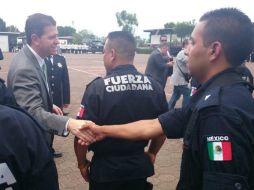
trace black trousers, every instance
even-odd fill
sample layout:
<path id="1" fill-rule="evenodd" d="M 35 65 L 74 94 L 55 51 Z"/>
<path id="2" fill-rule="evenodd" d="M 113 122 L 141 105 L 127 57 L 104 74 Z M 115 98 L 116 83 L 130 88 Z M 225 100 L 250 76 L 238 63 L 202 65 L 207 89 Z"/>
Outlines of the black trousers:
<path id="1" fill-rule="evenodd" d="M 99 183 L 94 181 L 90 181 L 89 188 L 89 190 L 152 190 L 154 186 L 145 179 L 137 179 L 137 180 L 119 181 L 109 182 Z"/>

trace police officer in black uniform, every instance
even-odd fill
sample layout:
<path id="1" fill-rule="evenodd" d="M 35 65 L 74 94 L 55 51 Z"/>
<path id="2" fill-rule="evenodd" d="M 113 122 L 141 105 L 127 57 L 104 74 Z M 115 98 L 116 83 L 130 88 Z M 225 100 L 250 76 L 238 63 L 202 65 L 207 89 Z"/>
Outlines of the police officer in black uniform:
<path id="1" fill-rule="evenodd" d="M 235 70 L 243 62 L 253 49 L 252 43 L 253 35 L 251 21 L 245 14 L 238 10 L 233 8 L 224 8 L 209 12 L 203 15 L 191 35 L 192 46 L 189 53 L 189 69 L 194 78 L 202 85 L 192 97 L 189 106 L 184 109 L 175 109 L 161 115 L 156 119 L 139 121 L 130 124 L 110 126 L 98 126 L 90 124 L 90 128 L 97 136 L 97 140 L 107 136 L 131 139 L 148 139 L 162 134 L 166 134 L 167 138 L 184 138 L 180 180 L 177 189 L 182 190 L 254 190 L 254 102 L 251 91 L 253 87 L 249 83 L 242 79 L 242 75 Z"/>
<path id="2" fill-rule="evenodd" d="M 55 164 L 43 136 L 45 133 L 38 123 L 28 114 L 23 110 L 17 107 L 17 105 L 14 99 L 8 91 L 2 79 L 0 79 L 0 189 L 7 190 L 7 189 L 18 190 L 42 190 L 46 189 L 55 190 L 59 190 L 58 182 L 58 178 Z"/>
<path id="3" fill-rule="evenodd" d="M 109 33 L 104 49 L 104 64 L 107 71 L 106 77 L 102 78 L 97 78 L 88 85 L 82 100 L 78 118 L 83 119 L 88 119 L 100 124 L 118 124 L 135 121 L 135 120 L 156 118 L 158 115 L 167 111 L 167 104 L 165 94 L 158 82 L 149 77 L 139 73 L 133 65 L 136 45 L 133 35 L 127 32 L 118 31 Z M 90 181 L 90 190 L 139 190 L 152 189 L 152 185 L 146 182 L 146 178 L 152 176 L 154 173 L 153 163 L 157 154 L 165 139 L 164 134 L 153 139 L 149 147 L 149 151 L 145 153 L 144 149 L 147 145 L 149 141 L 132 141 L 109 138 L 90 146 L 89 150 L 93 151 L 94 155 L 91 164 L 86 158 L 86 148 L 78 145 L 76 138 L 75 150 L 77 157 L 80 170 L 82 175 L 86 181 Z M 88 171 L 90 168 L 90 175 Z"/>
<path id="4" fill-rule="evenodd" d="M 51 154 L 43 136 L 43 130 L 34 119 L 22 110 L 18 110 L 18 108 L 11 108 L 6 106 L 0 105 L 0 177 L 0 190 L 12 188 L 14 190 L 43 190 L 47 189 L 54 190 L 59 190 L 56 167 Z"/>
<path id="5" fill-rule="evenodd" d="M 68 107 L 70 103 L 70 88 L 68 70 L 65 59 L 63 56 L 56 54 L 57 55 L 52 55 L 48 56 L 45 60 L 47 67 L 48 83 L 50 87 L 52 95 L 53 100 L 53 104 L 57 106 L 62 110 Z M 52 134 L 51 144 L 50 145 L 52 153 L 55 158 L 62 157 L 62 153 L 54 150 L 53 146 L 54 134 Z"/>
<path id="6" fill-rule="evenodd" d="M 53 103 L 63 110 L 63 108 L 67 108 L 70 103 L 70 90 L 69 77 L 68 70 L 65 58 L 63 56 L 56 54 L 57 55 L 52 55 L 50 56 L 45 60 L 47 67 L 48 82 L 51 89 L 52 96 L 53 100 Z"/>

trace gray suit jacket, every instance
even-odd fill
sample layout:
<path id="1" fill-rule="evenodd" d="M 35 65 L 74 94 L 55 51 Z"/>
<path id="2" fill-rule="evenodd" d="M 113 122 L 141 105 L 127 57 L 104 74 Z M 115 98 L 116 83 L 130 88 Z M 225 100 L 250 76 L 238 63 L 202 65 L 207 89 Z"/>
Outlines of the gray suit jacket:
<path id="1" fill-rule="evenodd" d="M 145 74 L 150 76 L 154 79 L 160 83 L 164 90 L 166 84 L 170 67 L 169 67 L 167 63 L 169 61 L 163 56 L 162 55 L 158 49 L 157 49 L 153 51 L 148 60 L 147 66 L 146 67 Z"/>
<path id="2" fill-rule="evenodd" d="M 13 94 L 18 104 L 27 111 L 43 126 L 45 130 L 60 136 L 64 136 L 65 126 L 69 118 L 64 116 L 59 116 L 52 113 L 52 98 L 47 89 L 46 79 L 42 70 L 36 58 L 26 45 L 14 58 L 10 66 L 7 79 L 7 85 L 10 90 Z"/>

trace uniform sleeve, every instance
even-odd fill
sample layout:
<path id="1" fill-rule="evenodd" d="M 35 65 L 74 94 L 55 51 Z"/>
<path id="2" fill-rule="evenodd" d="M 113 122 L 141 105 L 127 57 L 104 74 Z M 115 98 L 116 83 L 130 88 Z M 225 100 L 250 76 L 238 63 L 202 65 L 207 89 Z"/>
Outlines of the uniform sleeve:
<path id="1" fill-rule="evenodd" d="M 88 86 L 83 96 L 79 112 L 77 118 L 77 119 L 81 119 L 90 120 L 96 123 L 99 123 L 99 106 L 100 100 L 98 92 L 96 89 L 96 84 L 94 83 Z"/>
<path id="2" fill-rule="evenodd" d="M 63 85 L 62 85 L 63 87 L 63 103 L 66 104 L 70 104 L 70 88 L 69 77 L 68 70 L 65 58 L 63 56 L 63 73 L 62 77 L 63 77 L 62 79 L 63 83 L 62 81 Z"/>
<path id="3" fill-rule="evenodd" d="M 165 134 L 167 137 L 168 138 L 173 138 L 171 139 L 177 138 L 181 138 L 185 135 L 184 134 L 186 127 L 186 121 L 183 119 L 187 117 L 186 116 L 185 110 L 181 109 L 174 109 L 176 110 L 171 110 L 159 116 L 159 121 Z"/>
<path id="4" fill-rule="evenodd" d="M 217 189 L 219 186 L 222 189 L 249 189 L 248 187 L 250 180 L 250 172 L 253 176 L 253 148 L 250 143 L 244 128 L 243 122 L 238 115 L 233 113 L 227 114 L 218 108 L 211 108 L 200 114 L 199 129 L 199 142 L 194 142 L 194 149 L 197 144 L 197 150 L 199 149 L 202 166 L 204 172 L 203 175 L 203 188 L 208 190 L 213 189 Z"/>

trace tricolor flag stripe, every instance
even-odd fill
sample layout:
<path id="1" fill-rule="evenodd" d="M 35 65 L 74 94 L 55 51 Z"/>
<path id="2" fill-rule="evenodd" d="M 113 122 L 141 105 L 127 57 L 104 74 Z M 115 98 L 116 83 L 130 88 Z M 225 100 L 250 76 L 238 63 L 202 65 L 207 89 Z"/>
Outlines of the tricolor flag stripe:
<path id="1" fill-rule="evenodd" d="M 213 161 L 228 161 L 232 160 L 232 155 L 231 142 L 210 142 L 209 141 L 208 146 L 209 159 Z"/>
<path id="2" fill-rule="evenodd" d="M 81 105 L 80 109 L 77 116 L 80 118 L 82 118 L 85 112 L 85 109 L 83 105 Z"/>
<path id="3" fill-rule="evenodd" d="M 231 142 L 223 142 L 222 145 L 223 149 L 222 147 L 223 151 L 223 156 L 224 160 L 229 160 L 227 161 L 232 160 L 232 153 L 231 146 Z"/>

